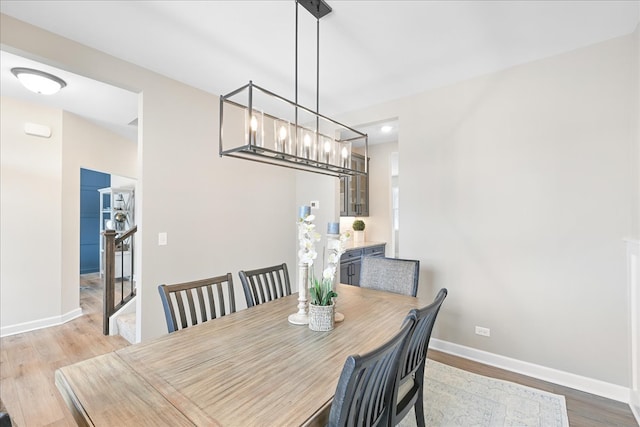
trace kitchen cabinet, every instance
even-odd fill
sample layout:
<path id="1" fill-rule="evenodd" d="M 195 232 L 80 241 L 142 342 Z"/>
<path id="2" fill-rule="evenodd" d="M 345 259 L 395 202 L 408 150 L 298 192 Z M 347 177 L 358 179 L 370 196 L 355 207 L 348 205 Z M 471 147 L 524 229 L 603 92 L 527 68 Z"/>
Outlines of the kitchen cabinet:
<path id="1" fill-rule="evenodd" d="M 369 216 L 369 202 L 368 179 L 368 175 L 358 175 L 340 178 L 340 216 Z M 365 166 L 368 161 L 364 156 L 352 152 L 351 165 L 352 169 L 365 172 L 366 168 Z"/>
<path id="2" fill-rule="evenodd" d="M 359 286 L 360 278 L 360 270 L 362 258 L 366 256 L 384 256 L 386 243 L 375 243 L 375 244 L 360 246 L 346 250 L 341 257 L 340 262 L 340 282 L 346 284 L 357 286 Z"/>

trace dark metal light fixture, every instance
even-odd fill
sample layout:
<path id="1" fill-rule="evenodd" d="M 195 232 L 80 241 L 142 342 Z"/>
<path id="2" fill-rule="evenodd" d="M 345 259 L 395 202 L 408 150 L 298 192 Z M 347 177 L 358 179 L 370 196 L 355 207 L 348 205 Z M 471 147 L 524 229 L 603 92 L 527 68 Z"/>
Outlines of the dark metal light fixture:
<path id="1" fill-rule="evenodd" d="M 10 70 L 22 84 L 29 90 L 36 93 L 47 95 L 54 94 L 66 86 L 66 82 L 58 77 L 42 71 L 28 68 L 17 67 Z"/>
<path id="2" fill-rule="evenodd" d="M 331 12 L 331 7 L 323 0 L 296 0 L 295 100 L 291 101 L 250 82 L 246 85 L 220 97 L 220 115 L 219 152 L 220 156 L 236 157 L 259 162 L 338 177 L 345 176 L 368 175 L 367 162 L 364 171 L 352 169 L 351 162 L 352 145 L 363 145 L 364 155 L 368 158 L 368 136 L 319 113 L 319 23 L 321 18 Z M 317 20 L 317 46 L 316 111 L 298 104 L 298 3 L 310 12 Z M 228 142 L 231 148 L 225 147 Z"/>

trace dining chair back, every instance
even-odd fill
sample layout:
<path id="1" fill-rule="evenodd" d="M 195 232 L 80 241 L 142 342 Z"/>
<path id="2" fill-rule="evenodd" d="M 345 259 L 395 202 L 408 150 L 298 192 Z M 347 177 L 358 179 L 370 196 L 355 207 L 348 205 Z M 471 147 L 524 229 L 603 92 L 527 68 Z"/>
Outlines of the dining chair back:
<path id="1" fill-rule="evenodd" d="M 11 418 L 4 405 L 0 397 L 0 427 L 10 427 L 12 426 L 12 422 Z"/>
<path id="2" fill-rule="evenodd" d="M 400 331 L 384 344 L 377 348 L 363 355 L 350 355 L 344 364 L 330 409 L 328 427 L 362 427 L 387 426 L 390 420 L 392 407 L 394 383 L 397 376 L 399 357 L 402 349 L 414 326 L 414 319 L 409 319 L 404 322 Z"/>
<path id="3" fill-rule="evenodd" d="M 403 348 L 399 363 L 398 375 L 395 383 L 393 401 L 397 403 L 392 409 L 390 426 L 395 426 L 405 417 L 412 407 L 415 407 L 415 414 L 418 427 L 425 427 L 424 408 L 424 382 L 426 359 L 431 333 L 441 306 L 448 293 L 447 288 L 442 288 L 436 296 L 433 302 L 424 308 L 411 310 L 407 316 L 406 321 L 415 325 Z"/>
<path id="4" fill-rule="evenodd" d="M 360 276 L 360 286 L 362 287 L 391 292 L 415 297 L 417 293 L 419 274 L 419 261 L 403 259 L 371 256 L 362 257 Z"/>
<path id="5" fill-rule="evenodd" d="M 246 299 L 247 307 L 252 307 L 259 304 L 280 298 L 284 296 L 291 295 L 291 289 L 288 271 L 286 263 L 252 270 L 241 270 L 239 274 Z"/>
<path id="6" fill-rule="evenodd" d="M 170 333 L 232 313 L 236 311 L 232 274 L 228 274 L 215 277 L 188 282 L 168 285 L 164 284 L 158 286 L 165 314 L 169 334 Z"/>

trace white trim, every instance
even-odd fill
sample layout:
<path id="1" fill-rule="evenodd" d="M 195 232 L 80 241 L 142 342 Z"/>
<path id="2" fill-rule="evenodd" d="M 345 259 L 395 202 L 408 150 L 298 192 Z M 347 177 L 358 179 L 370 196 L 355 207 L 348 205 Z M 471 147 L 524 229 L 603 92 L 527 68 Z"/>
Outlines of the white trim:
<path id="1" fill-rule="evenodd" d="M 625 403 L 629 403 L 630 392 L 629 388 L 586 377 L 503 356 L 441 340 L 431 337 L 430 348 L 485 364 L 543 380 Z"/>
<path id="2" fill-rule="evenodd" d="M 639 425 L 640 423 L 640 393 L 635 392 L 631 391 L 630 396 L 630 401 L 629 405 L 634 416 Z"/>
<path id="3" fill-rule="evenodd" d="M 136 313 L 136 296 L 135 296 L 130 300 L 122 307 L 115 313 L 109 317 L 109 335 L 111 336 L 119 334 L 117 323 L 117 318 L 121 315 L 132 313 Z"/>
<path id="4" fill-rule="evenodd" d="M 62 324 L 79 317 L 83 314 L 81 308 L 77 308 L 63 315 L 50 317 L 13 325 L 7 326 L 0 328 L 0 337 L 2 337 L 49 327 Z"/>
<path id="5" fill-rule="evenodd" d="M 629 300 L 629 318 L 631 371 L 629 401 L 631 409 L 638 423 L 640 424 L 640 321 L 640 240 L 630 239 L 625 239 L 627 250 L 627 277 Z"/>

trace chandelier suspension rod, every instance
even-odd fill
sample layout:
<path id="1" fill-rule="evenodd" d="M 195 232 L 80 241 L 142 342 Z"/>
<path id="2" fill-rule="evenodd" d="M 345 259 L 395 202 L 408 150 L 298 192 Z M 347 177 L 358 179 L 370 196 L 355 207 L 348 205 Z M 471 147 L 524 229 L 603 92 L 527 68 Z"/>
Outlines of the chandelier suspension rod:
<path id="1" fill-rule="evenodd" d="M 225 95 L 220 95 L 219 138 L 219 156 L 228 156 L 336 177 L 368 175 L 366 164 L 364 170 L 353 168 L 351 161 L 352 146 L 363 141 L 366 158 L 368 143 L 366 134 L 340 123 L 319 113 L 320 77 L 320 19 L 333 11 L 325 0 L 295 0 L 295 45 L 294 84 L 295 102 L 256 85 L 252 82 Z M 315 111 L 300 104 L 299 87 L 299 4 L 316 18 L 316 107 Z M 254 90 L 272 99 L 277 99 L 293 107 L 294 117 L 289 116 L 290 112 L 284 117 L 258 109 L 254 118 Z M 232 122 L 226 138 L 224 132 L 226 111 L 229 111 Z M 304 127 L 299 124 L 301 110 L 304 114 Z M 230 98 L 240 98 L 245 92 L 247 96 L 246 102 Z M 230 147 L 225 147 L 224 139 L 234 141 Z M 245 127 L 235 126 L 236 122 L 242 122 L 243 115 Z M 315 117 L 315 129 L 312 129 L 312 117 Z M 267 128 L 273 126 L 273 135 Z M 323 130 L 319 129 L 322 122 Z"/>
<path id="2" fill-rule="evenodd" d="M 320 19 L 318 16 L 317 20 L 316 43 L 316 112 L 319 113 L 319 60 L 320 54 L 319 50 L 320 46 L 319 40 L 320 32 Z M 319 118 L 320 117 L 316 116 L 316 133 L 320 133 L 319 126 Z M 320 8 L 319 3 L 317 8 L 319 13 Z"/>
<path id="3" fill-rule="evenodd" d="M 295 97 L 294 101 L 296 106 L 294 119 L 295 119 L 295 130 L 298 126 L 298 110 L 297 106 L 299 105 L 298 94 L 298 0 L 296 0 L 295 3 Z M 298 142 L 298 133 L 296 130 L 295 135 L 296 146 Z"/>

